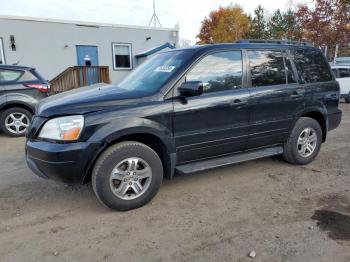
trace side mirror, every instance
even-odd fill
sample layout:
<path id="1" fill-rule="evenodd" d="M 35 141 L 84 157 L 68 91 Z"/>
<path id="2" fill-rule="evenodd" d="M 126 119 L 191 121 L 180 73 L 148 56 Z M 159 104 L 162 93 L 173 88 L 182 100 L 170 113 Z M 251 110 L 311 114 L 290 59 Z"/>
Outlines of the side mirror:
<path id="1" fill-rule="evenodd" d="M 202 94 L 203 92 L 203 83 L 200 81 L 190 81 L 188 82 L 184 82 L 178 89 L 181 96 L 187 97 L 194 96 L 198 96 Z"/>

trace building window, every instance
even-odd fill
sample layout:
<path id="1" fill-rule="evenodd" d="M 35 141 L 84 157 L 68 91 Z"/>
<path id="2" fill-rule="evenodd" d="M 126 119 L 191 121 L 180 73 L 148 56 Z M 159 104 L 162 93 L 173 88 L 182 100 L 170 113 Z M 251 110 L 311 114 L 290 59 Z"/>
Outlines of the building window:
<path id="1" fill-rule="evenodd" d="M 113 66 L 114 70 L 132 70 L 132 54 L 131 50 L 132 46 L 131 44 L 126 44 L 114 43 L 112 44 L 113 54 Z"/>
<path id="2" fill-rule="evenodd" d="M 4 52 L 3 41 L 1 37 L 0 38 L 0 64 L 5 64 L 5 59 Z"/>

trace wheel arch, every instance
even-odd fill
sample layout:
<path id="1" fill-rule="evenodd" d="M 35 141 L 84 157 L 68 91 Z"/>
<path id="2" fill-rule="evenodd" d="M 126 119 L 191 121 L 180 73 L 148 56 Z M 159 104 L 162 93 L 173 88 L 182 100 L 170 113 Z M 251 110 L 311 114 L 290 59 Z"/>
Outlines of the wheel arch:
<path id="1" fill-rule="evenodd" d="M 322 141 L 324 142 L 326 141 L 328 129 L 327 116 L 322 110 L 318 110 L 314 109 L 313 110 L 309 110 L 304 112 L 303 113 L 300 117 L 308 117 L 313 119 L 317 121 L 320 125 L 322 130 L 322 134 L 323 136 Z"/>
<path id="2" fill-rule="evenodd" d="M 22 108 L 28 111 L 32 114 L 36 113 L 35 112 L 35 109 L 28 105 L 28 104 L 16 101 L 12 101 L 14 102 L 9 102 L 4 104 L 0 109 L 1 113 L 2 112 L 9 109 L 17 107 Z"/>
<path id="3" fill-rule="evenodd" d="M 171 179 L 173 175 L 175 168 L 176 159 L 176 155 L 173 151 L 173 149 L 170 142 L 166 140 L 155 132 L 148 132 L 144 130 L 127 130 L 130 132 L 125 132 L 125 129 L 124 132 L 114 134 L 107 138 L 99 149 L 95 154 L 92 159 L 88 167 L 85 172 L 84 176 L 83 183 L 90 181 L 91 177 L 92 170 L 96 162 L 102 153 L 109 147 L 121 142 L 129 141 L 133 141 L 141 143 L 147 145 L 157 153 L 161 160 L 163 165 L 164 173 L 164 177 Z"/>

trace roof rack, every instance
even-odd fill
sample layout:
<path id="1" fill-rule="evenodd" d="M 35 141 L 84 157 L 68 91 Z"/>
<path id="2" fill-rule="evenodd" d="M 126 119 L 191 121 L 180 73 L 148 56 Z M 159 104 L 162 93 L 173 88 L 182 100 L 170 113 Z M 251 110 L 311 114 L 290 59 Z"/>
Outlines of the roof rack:
<path id="1" fill-rule="evenodd" d="M 281 40 L 269 40 L 251 39 L 244 39 L 236 41 L 236 43 L 257 43 L 274 44 L 281 44 L 294 45 L 311 46 L 312 46 L 312 43 L 299 41 Z"/>

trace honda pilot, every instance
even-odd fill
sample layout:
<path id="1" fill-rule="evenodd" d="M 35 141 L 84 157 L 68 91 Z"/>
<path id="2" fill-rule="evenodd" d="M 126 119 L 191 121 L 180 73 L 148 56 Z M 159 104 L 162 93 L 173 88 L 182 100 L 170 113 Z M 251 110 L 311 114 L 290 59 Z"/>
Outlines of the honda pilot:
<path id="1" fill-rule="evenodd" d="M 117 210 L 129 210 L 143 206 L 155 196 L 161 186 L 163 178 L 172 178 L 175 172 L 190 173 L 259 158 L 280 155 L 290 164 L 305 165 L 314 160 L 327 137 L 328 132 L 339 126 L 342 114 L 339 108 L 339 86 L 332 73 L 329 65 L 319 49 L 308 44 L 282 41 L 255 41 L 243 40 L 236 43 L 205 45 L 162 52 L 147 60 L 117 85 L 98 85 L 81 88 L 50 97 L 39 104 L 27 134 L 26 151 L 26 161 L 31 170 L 39 176 L 69 183 L 85 183 L 92 180 L 93 189 L 100 202 L 110 208 Z"/>

